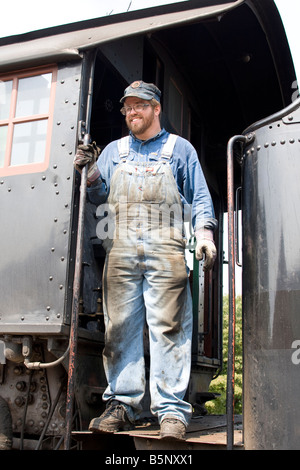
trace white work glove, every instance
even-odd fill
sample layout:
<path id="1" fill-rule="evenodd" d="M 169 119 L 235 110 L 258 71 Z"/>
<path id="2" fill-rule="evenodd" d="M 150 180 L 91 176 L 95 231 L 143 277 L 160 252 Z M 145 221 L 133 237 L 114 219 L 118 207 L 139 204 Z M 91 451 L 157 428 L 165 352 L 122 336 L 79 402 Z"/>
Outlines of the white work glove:
<path id="1" fill-rule="evenodd" d="M 95 141 L 90 144 L 84 145 L 80 145 L 77 147 L 77 151 L 73 162 L 76 169 L 81 174 L 82 169 L 86 164 L 88 165 L 87 174 L 87 179 L 89 183 L 93 182 L 100 176 L 100 172 L 98 167 L 97 162 L 100 152 L 99 146 L 98 148 Z"/>
<path id="2" fill-rule="evenodd" d="M 217 251 L 213 239 L 213 234 L 212 230 L 206 229 L 205 228 L 195 232 L 197 244 L 196 242 L 196 260 L 202 260 L 205 253 L 205 261 L 203 266 L 203 270 L 206 271 L 211 270 L 215 261 L 217 255 Z"/>

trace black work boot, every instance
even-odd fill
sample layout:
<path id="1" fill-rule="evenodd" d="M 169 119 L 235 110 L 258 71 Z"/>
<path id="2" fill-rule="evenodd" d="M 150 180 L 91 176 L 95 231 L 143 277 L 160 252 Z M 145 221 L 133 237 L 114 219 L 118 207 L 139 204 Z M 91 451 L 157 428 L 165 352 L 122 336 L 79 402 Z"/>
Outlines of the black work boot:
<path id="1" fill-rule="evenodd" d="M 106 433 L 112 433 L 124 430 L 128 430 L 133 428 L 132 424 L 129 420 L 127 414 L 125 406 L 120 402 L 116 400 L 111 400 L 108 405 L 106 409 L 100 417 L 95 418 L 90 422 L 89 426 L 89 430 L 93 432 Z"/>
<path id="2" fill-rule="evenodd" d="M 175 418 L 169 418 L 165 417 L 161 423 L 160 428 L 160 438 L 163 439 L 174 440 L 178 441 L 178 440 L 182 441 L 185 440 L 186 428 L 185 424 L 181 421 Z"/>

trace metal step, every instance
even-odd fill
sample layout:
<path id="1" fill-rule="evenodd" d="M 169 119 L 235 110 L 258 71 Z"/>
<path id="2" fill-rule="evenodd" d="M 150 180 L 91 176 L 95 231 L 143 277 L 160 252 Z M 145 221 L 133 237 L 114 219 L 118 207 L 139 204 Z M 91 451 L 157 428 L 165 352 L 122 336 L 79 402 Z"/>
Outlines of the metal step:
<path id="1" fill-rule="evenodd" d="M 225 415 L 208 415 L 192 419 L 187 431 L 186 440 L 182 442 L 180 441 L 170 441 L 160 439 L 159 430 L 159 425 L 147 422 L 139 424 L 133 430 L 127 431 L 122 431 L 113 434 L 93 433 L 89 431 L 72 431 L 72 438 L 82 443 L 82 449 L 94 449 L 110 451 L 151 450 L 183 450 L 187 451 L 198 450 L 226 450 L 227 442 L 227 419 Z M 235 416 L 234 443 L 234 449 L 239 450 L 243 450 L 242 427 L 242 416 Z"/>

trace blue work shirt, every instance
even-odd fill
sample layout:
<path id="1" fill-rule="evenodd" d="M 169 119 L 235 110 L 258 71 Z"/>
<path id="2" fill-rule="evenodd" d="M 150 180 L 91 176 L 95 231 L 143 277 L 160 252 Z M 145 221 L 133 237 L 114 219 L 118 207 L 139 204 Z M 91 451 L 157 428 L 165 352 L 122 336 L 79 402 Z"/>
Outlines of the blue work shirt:
<path id="1" fill-rule="evenodd" d="M 186 214 L 191 213 L 192 226 L 195 231 L 203 227 L 214 230 L 217 226 L 212 201 L 202 169 L 196 151 L 189 141 L 179 136 L 178 135 L 174 148 L 172 156 L 169 161 L 175 181 L 180 195 L 184 210 L 186 220 Z M 97 164 L 101 175 L 97 181 L 87 189 L 90 202 L 98 205 L 105 202 L 109 193 L 111 178 L 117 166 L 121 160 L 119 154 L 117 140 L 107 145 L 100 155 Z M 127 161 L 146 162 L 154 162 L 159 160 L 161 149 L 168 139 L 169 133 L 163 128 L 156 136 L 145 141 L 140 140 L 130 133 L 130 149 Z"/>

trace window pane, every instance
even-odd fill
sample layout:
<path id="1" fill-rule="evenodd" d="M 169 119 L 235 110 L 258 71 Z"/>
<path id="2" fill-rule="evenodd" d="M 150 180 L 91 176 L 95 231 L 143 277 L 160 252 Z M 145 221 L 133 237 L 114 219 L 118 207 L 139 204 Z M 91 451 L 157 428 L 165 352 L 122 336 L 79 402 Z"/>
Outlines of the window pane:
<path id="1" fill-rule="evenodd" d="M 8 126 L 4 126 L 0 127 L 0 168 L 4 166 L 4 160 L 6 147 L 7 135 Z"/>
<path id="2" fill-rule="evenodd" d="M 39 114 L 45 114 L 49 112 L 49 103 L 52 75 L 53 74 L 49 73 L 43 75 L 19 79 L 16 113 L 16 117 L 27 116 Z"/>
<path id="3" fill-rule="evenodd" d="M 0 81 L 0 120 L 7 119 L 8 119 L 9 115 L 11 98 L 12 86 L 13 81 L 8 81 L 4 82 Z"/>
<path id="4" fill-rule="evenodd" d="M 47 128 L 48 120 L 40 120 L 42 121 L 37 121 L 19 124 L 15 125 L 14 128 L 13 142 L 11 160 L 11 165 L 21 165 L 25 164 L 43 162 L 45 157 Z"/>

